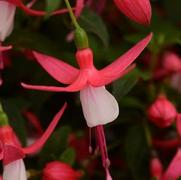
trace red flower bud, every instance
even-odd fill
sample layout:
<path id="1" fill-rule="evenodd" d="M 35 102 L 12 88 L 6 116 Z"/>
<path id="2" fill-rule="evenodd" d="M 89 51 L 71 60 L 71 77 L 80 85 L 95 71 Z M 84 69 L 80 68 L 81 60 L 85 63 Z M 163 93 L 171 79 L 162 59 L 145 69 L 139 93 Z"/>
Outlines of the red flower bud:
<path id="1" fill-rule="evenodd" d="M 159 159 L 155 157 L 156 158 L 152 158 L 150 162 L 150 173 L 153 178 L 157 178 L 157 180 L 161 180 L 161 178 L 163 171 L 163 167 Z"/>
<path id="2" fill-rule="evenodd" d="M 80 179 L 81 175 L 82 175 L 81 172 L 77 171 L 76 171 L 71 167 L 67 164 L 57 161 L 54 161 L 49 163 L 48 163 L 44 169 L 43 172 L 43 180 L 76 180 Z"/>
<path id="3" fill-rule="evenodd" d="M 151 24 L 150 23 L 152 13 L 151 12 L 151 6 L 149 0 L 118 0 L 114 0 L 115 3 L 121 12 L 128 17 L 134 21 L 140 24 L 147 25 Z"/>
<path id="4" fill-rule="evenodd" d="M 175 120 L 177 113 L 175 106 L 164 96 L 159 96 L 156 100 L 150 107 L 148 110 L 148 114 L 150 121 L 151 121 L 156 125 L 161 128 L 164 128 L 170 126 L 173 122 Z"/>

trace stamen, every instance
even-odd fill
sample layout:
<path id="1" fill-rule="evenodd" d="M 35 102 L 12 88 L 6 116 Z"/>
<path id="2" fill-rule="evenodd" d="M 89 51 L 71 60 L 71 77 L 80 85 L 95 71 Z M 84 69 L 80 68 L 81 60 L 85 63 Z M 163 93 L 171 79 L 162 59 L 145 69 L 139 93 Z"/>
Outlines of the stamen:
<path id="1" fill-rule="evenodd" d="M 89 130 L 89 153 L 91 154 L 93 150 L 92 145 L 92 132 L 90 131 L 92 131 L 90 127 Z"/>
<path id="2" fill-rule="evenodd" d="M 110 174 L 108 167 L 106 170 L 106 180 L 112 180 L 112 178 Z"/>
<path id="3" fill-rule="evenodd" d="M 96 135 L 99 148 L 101 153 L 102 158 L 102 162 L 104 169 L 105 167 L 106 175 L 106 179 L 108 180 L 112 180 L 112 178 L 109 171 L 110 161 L 108 155 L 106 141 L 104 131 L 104 129 L 102 125 L 98 125 L 100 126 L 96 126 Z"/>

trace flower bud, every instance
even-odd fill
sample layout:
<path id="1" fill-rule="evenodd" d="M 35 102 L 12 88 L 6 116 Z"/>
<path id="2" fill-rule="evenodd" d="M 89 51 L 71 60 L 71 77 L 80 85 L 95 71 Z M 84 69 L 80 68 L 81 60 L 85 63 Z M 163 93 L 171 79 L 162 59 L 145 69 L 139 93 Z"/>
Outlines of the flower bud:
<path id="1" fill-rule="evenodd" d="M 151 159 L 150 164 L 150 173 L 153 178 L 157 178 L 157 180 L 161 180 L 161 178 L 163 171 L 163 167 L 160 161 L 157 157 L 155 157 Z"/>
<path id="2" fill-rule="evenodd" d="M 152 13 L 151 12 L 151 5 L 149 1 L 149 0 L 118 0 L 114 0 L 115 3 L 121 12 L 132 20 L 140 24 L 147 25 L 151 24 L 150 23 Z"/>
<path id="3" fill-rule="evenodd" d="M 76 171 L 71 167 L 67 164 L 57 161 L 54 161 L 49 163 L 48 163 L 44 169 L 43 172 L 43 180 L 76 180 L 80 179 L 81 175 L 82 175 L 81 172 L 77 171 Z"/>
<path id="4" fill-rule="evenodd" d="M 167 52 L 167 54 L 166 52 L 163 58 L 163 68 L 169 73 L 177 72 L 181 71 L 181 61 L 180 57 L 176 55 L 177 54 L 171 52 Z"/>
<path id="5" fill-rule="evenodd" d="M 152 104 L 148 110 L 148 114 L 150 121 L 151 121 L 156 125 L 161 128 L 165 128 L 171 125 L 175 119 L 177 114 L 177 112 L 175 106 L 164 96 L 159 96 L 153 104 Z"/>
<path id="6" fill-rule="evenodd" d="M 6 1 L 0 1 L 0 15 L 1 19 L 0 24 L 0 42 L 4 41 L 6 37 L 8 37 L 12 31 L 13 30 L 14 22 L 14 18 L 15 14 L 16 6 Z"/>

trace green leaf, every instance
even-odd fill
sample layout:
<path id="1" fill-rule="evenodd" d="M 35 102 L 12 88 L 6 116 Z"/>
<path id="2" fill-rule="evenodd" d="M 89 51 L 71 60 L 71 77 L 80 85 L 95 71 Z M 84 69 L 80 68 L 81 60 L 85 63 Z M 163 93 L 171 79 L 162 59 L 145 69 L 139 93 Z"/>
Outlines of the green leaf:
<path id="1" fill-rule="evenodd" d="M 75 161 L 76 154 L 74 150 L 75 149 L 69 148 L 65 150 L 61 155 L 59 159 L 61 160 L 59 161 L 62 161 L 71 165 L 73 165 Z"/>
<path id="2" fill-rule="evenodd" d="M 64 126 L 55 131 L 51 136 L 47 142 L 42 150 L 41 154 L 39 155 L 41 156 L 40 159 L 43 163 L 50 160 L 59 158 L 60 155 L 62 151 L 66 148 L 69 135 L 71 130 L 70 127 L 66 126 Z"/>
<path id="3" fill-rule="evenodd" d="M 46 0 L 46 9 L 47 13 L 50 13 L 57 9 L 60 5 L 62 1 L 63 0 Z"/>
<path id="4" fill-rule="evenodd" d="M 117 81 L 113 84 L 113 93 L 115 97 L 119 99 L 127 94 L 128 94 L 128 93 L 136 84 L 138 80 L 139 76 L 139 72 L 135 69 L 124 77 Z"/>
<path id="5" fill-rule="evenodd" d="M 109 35 L 105 24 L 101 18 L 100 16 L 99 16 L 94 12 L 88 9 L 85 9 L 82 14 L 79 20 L 79 22 L 81 26 L 82 27 L 88 32 L 92 33 L 99 37 L 99 38 L 102 42 L 105 47 L 108 47 Z"/>
<path id="6" fill-rule="evenodd" d="M 145 133 L 143 129 L 143 126 L 137 125 L 139 126 L 134 126 L 127 130 L 127 135 L 125 139 L 125 145 L 124 150 L 127 164 L 130 171 L 135 180 L 144 180 L 149 178 L 147 177 L 149 173 L 145 170 L 143 171 L 144 168 L 147 167 L 149 158 L 149 154 L 148 147 L 146 142 Z"/>

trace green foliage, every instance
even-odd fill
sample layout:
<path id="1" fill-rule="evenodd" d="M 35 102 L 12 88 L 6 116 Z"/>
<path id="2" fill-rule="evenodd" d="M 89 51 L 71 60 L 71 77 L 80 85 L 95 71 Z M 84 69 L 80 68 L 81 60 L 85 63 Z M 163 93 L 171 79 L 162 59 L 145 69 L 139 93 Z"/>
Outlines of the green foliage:
<path id="1" fill-rule="evenodd" d="M 47 13 L 50 13 L 57 9 L 60 5 L 62 1 L 63 0 L 52 0 L 54 1 L 50 0 L 46 0 L 46 9 Z"/>
<path id="2" fill-rule="evenodd" d="M 80 18 L 79 22 L 81 26 L 82 27 L 88 32 L 95 34 L 102 42 L 105 47 L 108 47 L 109 39 L 109 35 L 105 24 L 101 18 L 100 16 L 99 16 L 94 12 L 89 9 L 85 9 Z"/>
<path id="3" fill-rule="evenodd" d="M 70 148 L 67 148 L 61 155 L 59 159 L 59 160 L 69 164 L 72 165 L 74 164 L 75 160 L 76 153 L 75 153 L 74 149 Z"/>
<path id="4" fill-rule="evenodd" d="M 69 135 L 71 130 L 70 127 L 66 126 L 64 126 L 55 131 L 51 136 L 43 148 L 40 155 L 40 160 L 44 163 L 50 160 L 55 160 L 59 158 L 61 154 L 67 146 L 68 140 Z M 66 156 L 65 159 L 64 159 L 66 162 Z M 65 155 L 68 156 L 67 154 Z M 72 159 L 71 162 L 73 161 Z M 68 153 L 69 155 L 69 152 Z M 69 160 L 70 162 L 70 159 Z"/>

